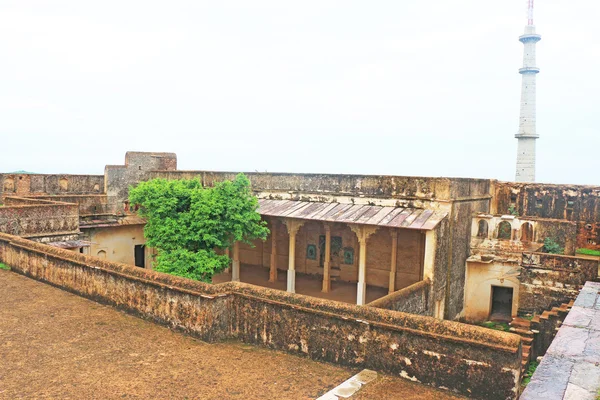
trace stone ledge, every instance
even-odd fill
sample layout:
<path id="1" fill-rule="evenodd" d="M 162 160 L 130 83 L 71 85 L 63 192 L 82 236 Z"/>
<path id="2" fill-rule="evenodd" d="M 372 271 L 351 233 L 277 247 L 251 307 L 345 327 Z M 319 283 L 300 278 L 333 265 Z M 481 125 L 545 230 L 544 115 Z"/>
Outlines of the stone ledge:
<path id="1" fill-rule="evenodd" d="M 588 400 L 596 400 L 600 389 L 600 283 L 588 282 L 582 290 L 555 338 L 520 399 L 525 400 L 565 400 L 569 399 Z"/>

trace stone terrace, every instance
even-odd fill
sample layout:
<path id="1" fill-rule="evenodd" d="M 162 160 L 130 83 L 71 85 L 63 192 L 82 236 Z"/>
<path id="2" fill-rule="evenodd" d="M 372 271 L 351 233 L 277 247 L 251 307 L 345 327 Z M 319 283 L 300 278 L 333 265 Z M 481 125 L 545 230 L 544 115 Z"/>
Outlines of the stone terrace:
<path id="1" fill-rule="evenodd" d="M 561 400 L 565 399 L 590 400 L 597 400 L 600 396 L 600 283 L 588 282 L 579 295 L 572 308 L 526 389 L 521 396 L 521 400 Z"/>
<path id="2" fill-rule="evenodd" d="M 238 341 L 209 344 L 166 328 L 8 271 L 0 270 L 0 380 L 0 399 L 28 398 L 95 399 L 129 398 L 216 399 L 314 399 L 351 377 L 357 370 L 309 360 L 305 358 L 242 344 Z M 394 399 L 400 392 L 405 400 L 429 399 L 444 400 L 458 400 L 462 397 L 391 376 L 382 376 L 357 392 L 360 399 Z"/>

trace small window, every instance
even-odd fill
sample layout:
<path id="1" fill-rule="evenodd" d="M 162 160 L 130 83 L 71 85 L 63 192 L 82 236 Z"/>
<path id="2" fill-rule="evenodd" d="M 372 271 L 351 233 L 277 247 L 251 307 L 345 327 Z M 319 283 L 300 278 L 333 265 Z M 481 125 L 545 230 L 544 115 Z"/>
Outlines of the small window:
<path id="1" fill-rule="evenodd" d="M 487 221 L 483 220 L 480 220 L 478 224 L 478 230 L 477 237 L 480 238 L 487 238 L 488 234 L 488 225 Z"/>
<path id="2" fill-rule="evenodd" d="M 308 244 L 310 245 L 307 245 L 306 258 L 310 260 L 316 260 L 317 252 L 317 250 L 316 245 L 312 244 Z"/>
<path id="3" fill-rule="evenodd" d="M 537 200 L 536 198 L 536 208 L 538 209 L 542 209 L 543 207 L 543 200 L 538 198 Z"/>
<path id="4" fill-rule="evenodd" d="M 344 264 L 351 265 L 355 264 L 354 263 L 354 249 L 352 248 L 344 248 L 343 253 L 343 260 Z"/>

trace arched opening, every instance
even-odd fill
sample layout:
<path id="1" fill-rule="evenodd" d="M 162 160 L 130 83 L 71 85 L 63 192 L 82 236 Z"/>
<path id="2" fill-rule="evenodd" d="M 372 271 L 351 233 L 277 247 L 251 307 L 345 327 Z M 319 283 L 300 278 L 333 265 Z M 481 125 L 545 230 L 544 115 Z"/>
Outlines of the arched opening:
<path id="1" fill-rule="evenodd" d="M 98 257 L 102 259 L 106 259 L 106 252 L 107 251 L 101 250 L 97 252 L 97 257 Z"/>
<path id="2" fill-rule="evenodd" d="M 60 191 L 64 191 L 63 192 L 68 190 L 68 180 L 65 178 L 61 178 L 59 181 L 59 185 Z"/>
<path id="3" fill-rule="evenodd" d="M 478 224 L 478 230 L 477 237 L 480 238 L 487 238 L 488 234 L 488 224 L 486 220 L 480 220 Z"/>
<path id="4" fill-rule="evenodd" d="M 533 241 L 533 227 L 531 223 L 527 222 L 521 225 L 521 241 L 525 242 L 529 242 Z"/>
<path id="5" fill-rule="evenodd" d="M 3 187 L 3 191 L 9 193 L 15 192 L 15 188 L 14 179 L 10 178 L 6 178 L 4 181 Z"/>
<path id="6" fill-rule="evenodd" d="M 503 240 L 510 240 L 511 238 L 511 234 L 512 228 L 510 223 L 506 221 L 502 221 L 498 226 L 498 239 Z"/>

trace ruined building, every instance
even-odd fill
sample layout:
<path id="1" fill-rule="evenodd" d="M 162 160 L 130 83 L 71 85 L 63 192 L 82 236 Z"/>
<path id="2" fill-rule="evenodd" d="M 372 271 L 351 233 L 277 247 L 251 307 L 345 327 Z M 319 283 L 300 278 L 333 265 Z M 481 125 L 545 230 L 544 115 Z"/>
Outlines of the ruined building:
<path id="1" fill-rule="evenodd" d="M 578 249 L 600 249 L 600 187 L 502 182 L 484 179 L 276 173 L 247 173 L 271 234 L 265 242 L 257 241 L 254 246 L 234 245 L 230 270 L 215 277 L 215 284 L 207 285 L 151 272 L 154 250 L 144 246 L 144 220 L 136 215 L 135 205 L 128 203 L 128 187 L 153 178 L 180 179 L 199 178 L 205 187 L 236 176 L 233 172 L 179 171 L 175 154 L 127 152 L 124 165 L 106 167 L 103 175 L 0 174 L 0 233 L 0 261 L 13 266 L 17 271 L 181 328 L 209 341 L 232 338 L 304 354 L 313 358 L 378 369 L 478 398 L 514 398 L 519 390 L 523 344 L 518 336 L 449 321 L 481 322 L 490 319 L 510 321 L 519 314 L 538 314 L 575 299 L 585 282 L 598 278 L 598 258 L 575 254 Z M 549 254 L 542 251 L 547 240 L 564 249 L 563 254 Z"/>

